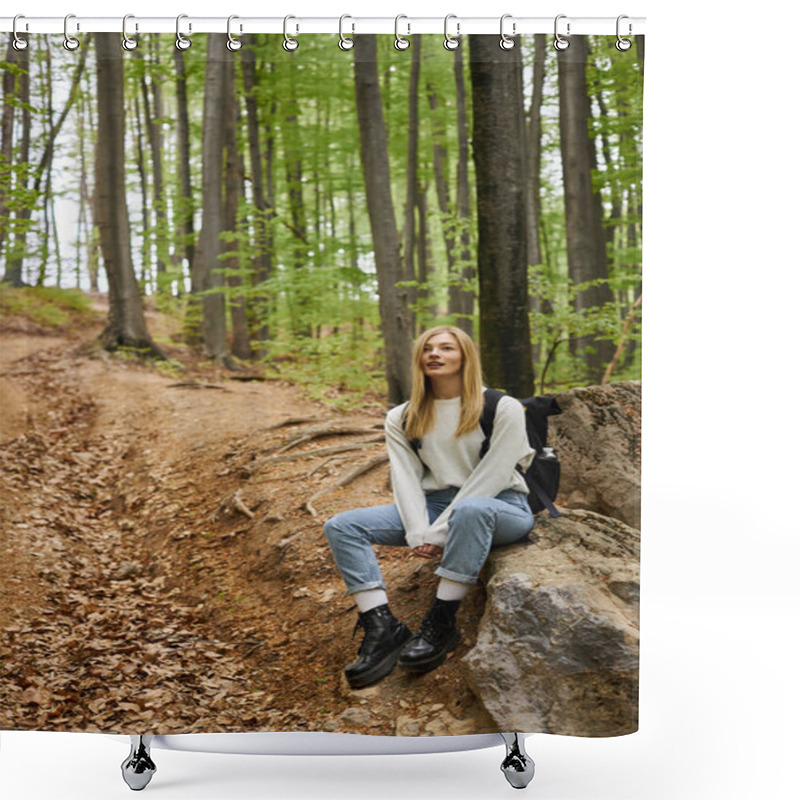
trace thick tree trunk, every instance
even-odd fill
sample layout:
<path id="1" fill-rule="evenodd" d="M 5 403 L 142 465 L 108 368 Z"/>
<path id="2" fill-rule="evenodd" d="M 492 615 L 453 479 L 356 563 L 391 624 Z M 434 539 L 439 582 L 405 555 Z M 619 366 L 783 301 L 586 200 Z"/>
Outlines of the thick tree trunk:
<path id="1" fill-rule="evenodd" d="M 218 259 L 224 250 L 220 238 L 223 227 L 223 178 L 224 156 L 224 111 L 226 94 L 234 89 L 229 77 L 231 63 L 230 54 L 225 45 L 226 37 L 222 34 L 209 34 L 206 60 L 202 144 L 202 199 L 203 221 L 196 258 L 196 290 L 202 293 L 202 314 L 201 333 L 206 354 L 215 361 L 228 367 L 234 366 L 226 345 L 224 280 L 218 271 L 225 265 Z"/>
<path id="2" fill-rule="evenodd" d="M 528 310 L 527 261 L 527 199 L 528 191 L 522 94 L 521 58 L 519 45 L 509 51 L 498 49 L 496 36 L 471 36 L 469 38 L 473 95 L 473 148 L 475 164 L 478 213 L 478 256 L 480 336 L 484 370 L 488 384 L 518 396 L 532 394 L 534 380 Z"/>
<path id="3" fill-rule="evenodd" d="M 567 250 L 570 278 L 574 284 L 608 280 L 608 264 L 601 198 L 593 186 L 593 173 L 597 166 L 594 142 L 590 134 L 591 111 L 586 78 L 586 64 L 588 57 L 588 43 L 585 36 L 573 36 L 570 40 L 570 47 L 558 53 L 561 145 L 566 220 Z M 582 356 L 587 368 L 587 378 L 594 383 L 600 383 L 606 365 L 613 355 L 614 345 L 610 340 L 601 340 L 593 336 L 582 336 L 573 343 L 574 351 Z M 606 281 L 597 285 L 588 286 L 576 293 L 575 309 L 578 313 L 602 306 L 614 299 Z"/>
<path id="4" fill-rule="evenodd" d="M 123 347 L 136 349 L 146 355 L 165 356 L 151 339 L 146 327 L 141 299 L 131 258 L 129 221 L 125 195 L 124 148 L 125 126 L 123 99 L 124 93 L 123 62 L 119 55 L 119 35 L 112 33 L 97 33 L 95 37 L 97 60 L 97 86 L 98 126 L 95 182 L 96 202 L 96 222 L 99 229 L 102 254 L 109 285 L 109 321 L 101 336 L 104 347 L 111 350 Z"/>
<path id="5" fill-rule="evenodd" d="M 354 69 L 356 102 L 360 134 L 360 147 L 378 280 L 379 305 L 385 348 L 385 366 L 389 403 L 395 406 L 409 397 L 411 388 L 411 332 L 405 294 L 397 288 L 402 272 L 392 196 L 386 133 L 378 79 L 376 35 L 361 35 L 354 51 Z"/>
<path id="6" fill-rule="evenodd" d="M 450 275 L 449 308 L 450 313 L 455 315 L 457 324 L 472 337 L 473 334 L 473 322 L 475 295 L 471 285 L 475 277 L 475 272 L 470 239 L 470 192 L 468 172 L 469 150 L 469 130 L 468 126 L 462 48 L 458 48 L 454 53 L 454 76 L 456 92 L 458 151 L 456 206 L 460 230 L 460 264 L 454 275 Z"/>

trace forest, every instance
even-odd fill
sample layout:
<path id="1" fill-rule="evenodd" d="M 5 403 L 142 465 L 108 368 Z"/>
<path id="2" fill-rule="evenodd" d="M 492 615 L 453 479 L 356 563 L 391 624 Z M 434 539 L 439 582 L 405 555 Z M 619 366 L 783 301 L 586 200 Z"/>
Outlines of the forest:
<path id="1" fill-rule="evenodd" d="M 171 35 L 147 35 L 129 52 L 116 33 L 86 35 L 71 53 L 59 37 L 29 36 L 29 47 L 17 50 L 9 37 L 4 59 L 0 189 L 0 253 L 4 286 L 69 288 L 109 294 L 109 316 L 101 339 L 105 349 L 164 359 L 164 350 L 148 331 L 143 310 L 149 306 L 180 319 L 181 340 L 227 371 L 258 369 L 312 386 L 340 385 L 356 392 L 376 392 L 393 405 L 409 396 L 411 343 L 416 333 L 433 324 L 458 324 L 480 341 L 487 383 L 520 396 L 641 377 L 642 112 L 644 38 L 636 37 L 630 51 L 617 51 L 614 37 L 572 36 L 569 48 L 557 52 L 545 35 L 517 37 L 515 48 L 500 49 L 497 36 L 468 36 L 451 52 L 438 37 L 413 35 L 409 49 L 397 50 L 392 36 L 361 35 L 347 52 L 329 35 L 303 35 L 296 50 L 287 52 L 279 35 L 248 35 L 239 51 L 229 50 L 224 34 L 195 36 L 190 49 L 177 49 Z"/>

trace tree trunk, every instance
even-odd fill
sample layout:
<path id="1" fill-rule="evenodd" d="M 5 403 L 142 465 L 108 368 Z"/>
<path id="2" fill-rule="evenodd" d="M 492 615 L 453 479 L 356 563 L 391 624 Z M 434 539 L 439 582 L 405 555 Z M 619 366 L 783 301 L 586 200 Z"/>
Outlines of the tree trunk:
<path id="1" fill-rule="evenodd" d="M 142 235 L 141 262 L 139 280 L 143 286 L 147 287 L 151 279 L 150 270 L 150 225 L 149 194 L 144 145 L 144 127 L 142 123 L 139 99 L 138 95 L 134 96 L 135 138 L 136 161 L 141 191 Z"/>
<path id="2" fill-rule="evenodd" d="M 226 345 L 224 281 L 218 270 L 224 265 L 218 260 L 224 249 L 220 238 L 223 222 L 223 177 L 224 155 L 224 111 L 226 94 L 233 91 L 232 83 L 229 79 L 230 54 L 225 45 L 226 37 L 222 34 L 209 34 L 206 61 L 203 118 L 202 155 L 202 199 L 203 221 L 196 258 L 196 290 L 202 293 L 202 312 L 201 335 L 206 354 L 216 362 L 228 367 L 234 366 Z"/>
<path id="3" fill-rule="evenodd" d="M 469 39 L 473 96 L 473 148 L 475 164 L 478 213 L 478 256 L 480 336 L 485 375 L 489 385 L 521 397 L 532 394 L 534 380 L 528 310 L 527 261 L 527 199 L 528 191 L 522 94 L 521 58 L 519 44 L 508 52 L 498 48 L 496 37 L 471 35 Z"/>
<path id="4" fill-rule="evenodd" d="M 125 159 L 124 148 L 125 126 L 123 101 L 124 91 L 123 61 L 119 56 L 119 35 L 112 33 L 96 33 L 95 38 L 97 61 L 97 88 L 98 126 L 95 182 L 96 202 L 96 221 L 99 229 L 102 254 L 109 285 L 109 321 L 101 336 L 104 347 L 109 350 L 125 347 L 140 351 L 144 354 L 164 358 L 163 354 L 153 342 L 146 328 L 142 303 L 131 258 L 129 221 L 125 193 Z"/>
<path id="5" fill-rule="evenodd" d="M 596 167 L 596 153 L 590 130 L 591 112 L 586 77 L 586 63 L 588 59 L 588 43 L 585 36 L 578 35 L 570 38 L 570 47 L 558 53 L 561 145 L 566 221 L 567 251 L 570 278 L 574 285 L 608 279 L 608 264 L 601 198 L 593 186 L 593 174 Z M 613 342 L 588 335 L 577 338 L 573 344 L 574 351 L 582 357 L 587 368 L 588 379 L 595 384 L 600 382 L 606 365 L 613 355 L 614 347 Z M 606 281 L 582 289 L 575 294 L 575 310 L 579 313 L 602 306 L 614 299 Z"/>
<path id="6" fill-rule="evenodd" d="M 27 194 L 30 169 L 29 160 L 31 124 L 30 89 L 30 47 L 18 53 L 17 61 L 19 72 L 16 81 L 16 89 L 15 93 L 21 112 L 22 128 L 17 160 L 19 170 L 15 176 L 14 183 L 15 191 L 22 195 Z M 24 202 L 17 210 L 15 215 L 16 221 L 13 246 L 10 239 L 4 280 L 15 286 L 23 286 L 23 266 L 26 247 L 27 231 L 32 209 L 31 202 Z M 52 113 L 52 104 L 49 109 Z"/>
<path id="7" fill-rule="evenodd" d="M 153 241 L 156 251 L 157 276 L 156 285 L 160 284 L 158 278 L 165 272 L 169 248 L 166 241 L 167 223 L 167 202 L 163 174 L 163 140 L 160 120 L 164 119 L 162 92 L 157 78 L 151 76 L 149 84 L 147 80 L 148 65 L 145 60 L 141 84 L 145 115 L 145 120 L 152 161 L 153 189 L 153 207 L 155 214 L 155 221 Z M 158 71 L 158 56 L 155 39 L 151 39 L 151 51 L 156 69 Z"/>
<path id="8" fill-rule="evenodd" d="M 224 111 L 225 121 L 225 229 L 232 232 L 237 230 L 237 215 L 240 196 L 242 192 L 243 166 L 237 143 L 237 130 L 240 120 L 238 110 L 238 95 L 232 91 L 227 97 Z M 229 303 L 230 307 L 232 331 L 233 335 L 231 349 L 234 356 L 247 360 L 252 358 L 253 354 L 250 341 L 247 311 L 246 289 L 241 272 L 241 264 L 238 256 L 229 255 L 223 263 L 228 273 L 228 285 L 232 290 Z M 230 254 L 238 248 L 238 243 L 234 240 L 225 244 L 225 251 Z M 234 63 L 229 66 L 231 73 L 231 84 L 233 80 Z"/>
<path id="9" fill-rule="evenodd" d="M 354 71 L 356 102 L 360 135 L 360 149 L 365 181 L 366 196 L 378 278 L 379 306 L 385 349 L 385 367 L 389 405 L 399 404 L 411 395 L 411 332 L 405 294 L 397 288 L 402 272 L 392 196 L 386 132 L 378 79 L 376 35 L 360 35 L 354 53 Z"/>
<path id="10" fill-rule="evenodd" d="M 263 127 L 271 143 L 272 129 L 272 113 L 267 122 L 259 121 L 258 106 L 256 95 L 256 73 L 255 54 L 252 48 L 245 47 L 241 52 L 243 81 L 247 122 L 248 146 L 255 212 L 253 221 L 255 236 L 256 254 L 253 261 L 253 282 L 256 286 L 268 282 L 273 274 L 274 239 L 271 222 L 274 217 L 273 199 L 271 195 L 267 197 L 264 178 L 265 166 L 262 159 L 260 131 Z M 262 302 L 257 310 L 258 322 L 254 336 L 261 342 L 269 341 L 269 302 Z M 272 163 L 270 157 L 267 164 L 269 176 L 271 175 Z M 268 157 L 271 153 L 271 147 L 267 146 Z"/>
<path id="11" fill-rule="evenodd" d="M 541 211 L 541 157 L 542 125 L 541 112 L 544 90 L 546 39 L 545 34 L 535 34 L 534 39 L 534 63 L 532 96 L 529 114 L 527 133 L 527 145 L 530 186 L 530 197 L 528 221 L 528 238 L 529 266 L 541 265 L 543 261 L 539 230 Z"/>
<path id="12" fill-rule="evenodd" d="M 15 74 L 10 70 L 3 70 L 2 86 L 3 90 L 3 105 L 2 120 L 0 130 L 0 251 L 8 235 L 11 208 L 8 199 L 12 182 L 12 167 L 13 141 L 16 82 Z M 18 53 L 12 46 L 13 39 L 9 35 L 6 54 L 6 61 L 11 62 L 19 61 L 21 56 L 25 57 L 27 50 Z M 5 273 L 3 280 L 17 286 L 22 285 L 22 275 L 16 276 Z"/>
<path id="13" fill-rule="evenodd" d="M 541 198 L 541 177 L 542 117 L 541 112 L 543 101 L 547 40 L 545 34 L 535 34 L 534 39 L 534 64 L 532 94 L 527 126 L 527 136 L 526 143 L 528 159 L 530 194 L 529 199 L 528 222 L 528 265 L 535 267 L 544 265 L 544 258 L 540 232 L 542 207 Z M 552 302 L 537 296 L 531 296 L 531 310 L 548 315 L 552 312 Z M 541 344 L 533 344 L 533 363 L 539 363 L 541 352 Z"/>
<path id="14" fill-rule="evenodd" d="M 421 278 L 415 265 L 417 235 L 415 222 L 417 209 L 419 205 L 418 166 L 419 113 L 418 104 L 419 80 L 421 68 L 421 35 L 415 33 L 412 37 L 411 60 L 408 94 L 408 128 L 406 162 L 406 192 L 404 212 L 403 280 L 416 283 L 408 288 L 411 330 L 416 330 L 417 304 L 422 291 L 420 286 Z"/>
<path id="15" fill-rule="evenodd" d="M 96 193 L 89 188 L 88 168 L 82 168 L 81 194 L 87 218 L 87 240 L 86 244 L 87 270 L 89 277 L 89 287 L 91 292 L 99 292 L 99 276 L 101 255 L 99 231 L 97 227 L 96 202 Z M 93 112 L 93 104 L 90 99 L 93 93 L 91 87 L 92 79 L 84 70 L 85 84 L 79 93 L 80 101 L 81 161 L 85 163 L 87 142 L 96 142 L 96 128 Z"/>
<path id="16" fill-rule="evenodd" d="M 176 99 L 177 103 L 176 118 L 177 152 L 176 156 L 179 186 L 179 190 L 173 212 L 177 237 L 175 248 L 176 258 L 180 264 L 184 258 L 187 263 L 190 279 L 193 275 L 194 253 L 195 249 L 194 240 L 194 203 L 190 169 L 191 159 L 188 114 L 188 102 L 184 56 L 183 51 L 173 48 L 176 74 Z"/>
<path id="17" fill-rule="evenodd" d="M 438 116 L 439 100 L 434 84 L 429 80 L 426 90 L 429 106 L 432 113 L 433 132 L 432 136 L 433 148 L 433 162 L 434 178 L 437 200 L 442 222 L 448 281 L 449 286 L 456 268 L 456 258 L 453 219 L 448 177 L 448 151 L 446 146 L 445 131 L 442 119 Z"/>
<path id="18" fill-rule="evenodd" d="M 468 173 L 469 149 L 469 137 L 463 64 L 463 48 L 459 47 L 454 53 L 454 76 L 456 92 L 458 151 L 456 202 L 460 232 L 460 263 L 454 274 L 449 277 L 449 312 L 456 317 L 457 324 L 472 337 L 473 334 L 473 322 L 475 295 L 471 285 L 475 277 L 475 268 L 471 249 L 470 232 L 471 213 L 470 208 L 470 191 Z"/>
<path id="19" fill-rule="evenodd" d="M 290 54 L 288 67 L 289 89 L 284 99 L 283 124 L 281 128 L 283 134 L 282 141 L 284 153 L 286 183 L 291 222 L 291 227 L 295 234 L 293 250 L 293 271 L 290 302 L 292 332 L 296 335 L 311 337 L 311 326 L 308 318 L 309 294 L 309 284 L 307 277 L 310 270 L 308 259 L 307 223 L 303 187 L 302 128 L 299 122 L 299 106 L 296 87 L 297 75 L 297 64 Z"/>

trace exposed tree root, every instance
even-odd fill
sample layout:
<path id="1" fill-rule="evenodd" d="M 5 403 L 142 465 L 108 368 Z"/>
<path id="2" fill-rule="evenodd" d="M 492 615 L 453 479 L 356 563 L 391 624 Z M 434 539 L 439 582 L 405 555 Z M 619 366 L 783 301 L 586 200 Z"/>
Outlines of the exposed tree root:
<path id="1" fill-rule="evenodd" d="M 290 453 L 270 456 L 248 470 L 251 475 L 259 471 L 265 467 L 275 464 L 293 460 L 333 455 L 335 454 L 363 449 L 366 445 L 378 443 L 384 441 L 384 437 L 380 436 L 349 445 L 342 445 L 319 448 L 314 450 L 297 453 Z"/>
<path id="2" fill-rule="evenodd" d="M 374 426 L 370 428 L 346 426 L 338 426 L 334 423 L 328 423 L 328 424 L 316 426 L 301 433 L 296 434 L 274 452 L 278 454 L 289 450 L 313 439 L 328 436 L 357 435 L 374 434 L 377 429 L 383 426 Z"/>

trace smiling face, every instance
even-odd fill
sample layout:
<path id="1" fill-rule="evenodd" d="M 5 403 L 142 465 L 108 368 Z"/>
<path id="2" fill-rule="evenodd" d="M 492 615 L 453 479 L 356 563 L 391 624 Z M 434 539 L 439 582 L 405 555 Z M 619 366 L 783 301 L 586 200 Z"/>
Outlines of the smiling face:
<path id="1" fill-rule="evenodd" d="M 421 364 L 424 374 L 431 379 L 450 378 L 461 373 L 463 362 L 463 354 L 459 343 L 455 336 L 449 333 L 440 333 L 432 336 L 426 341 L 422 349 L 421 358 Z"/>

